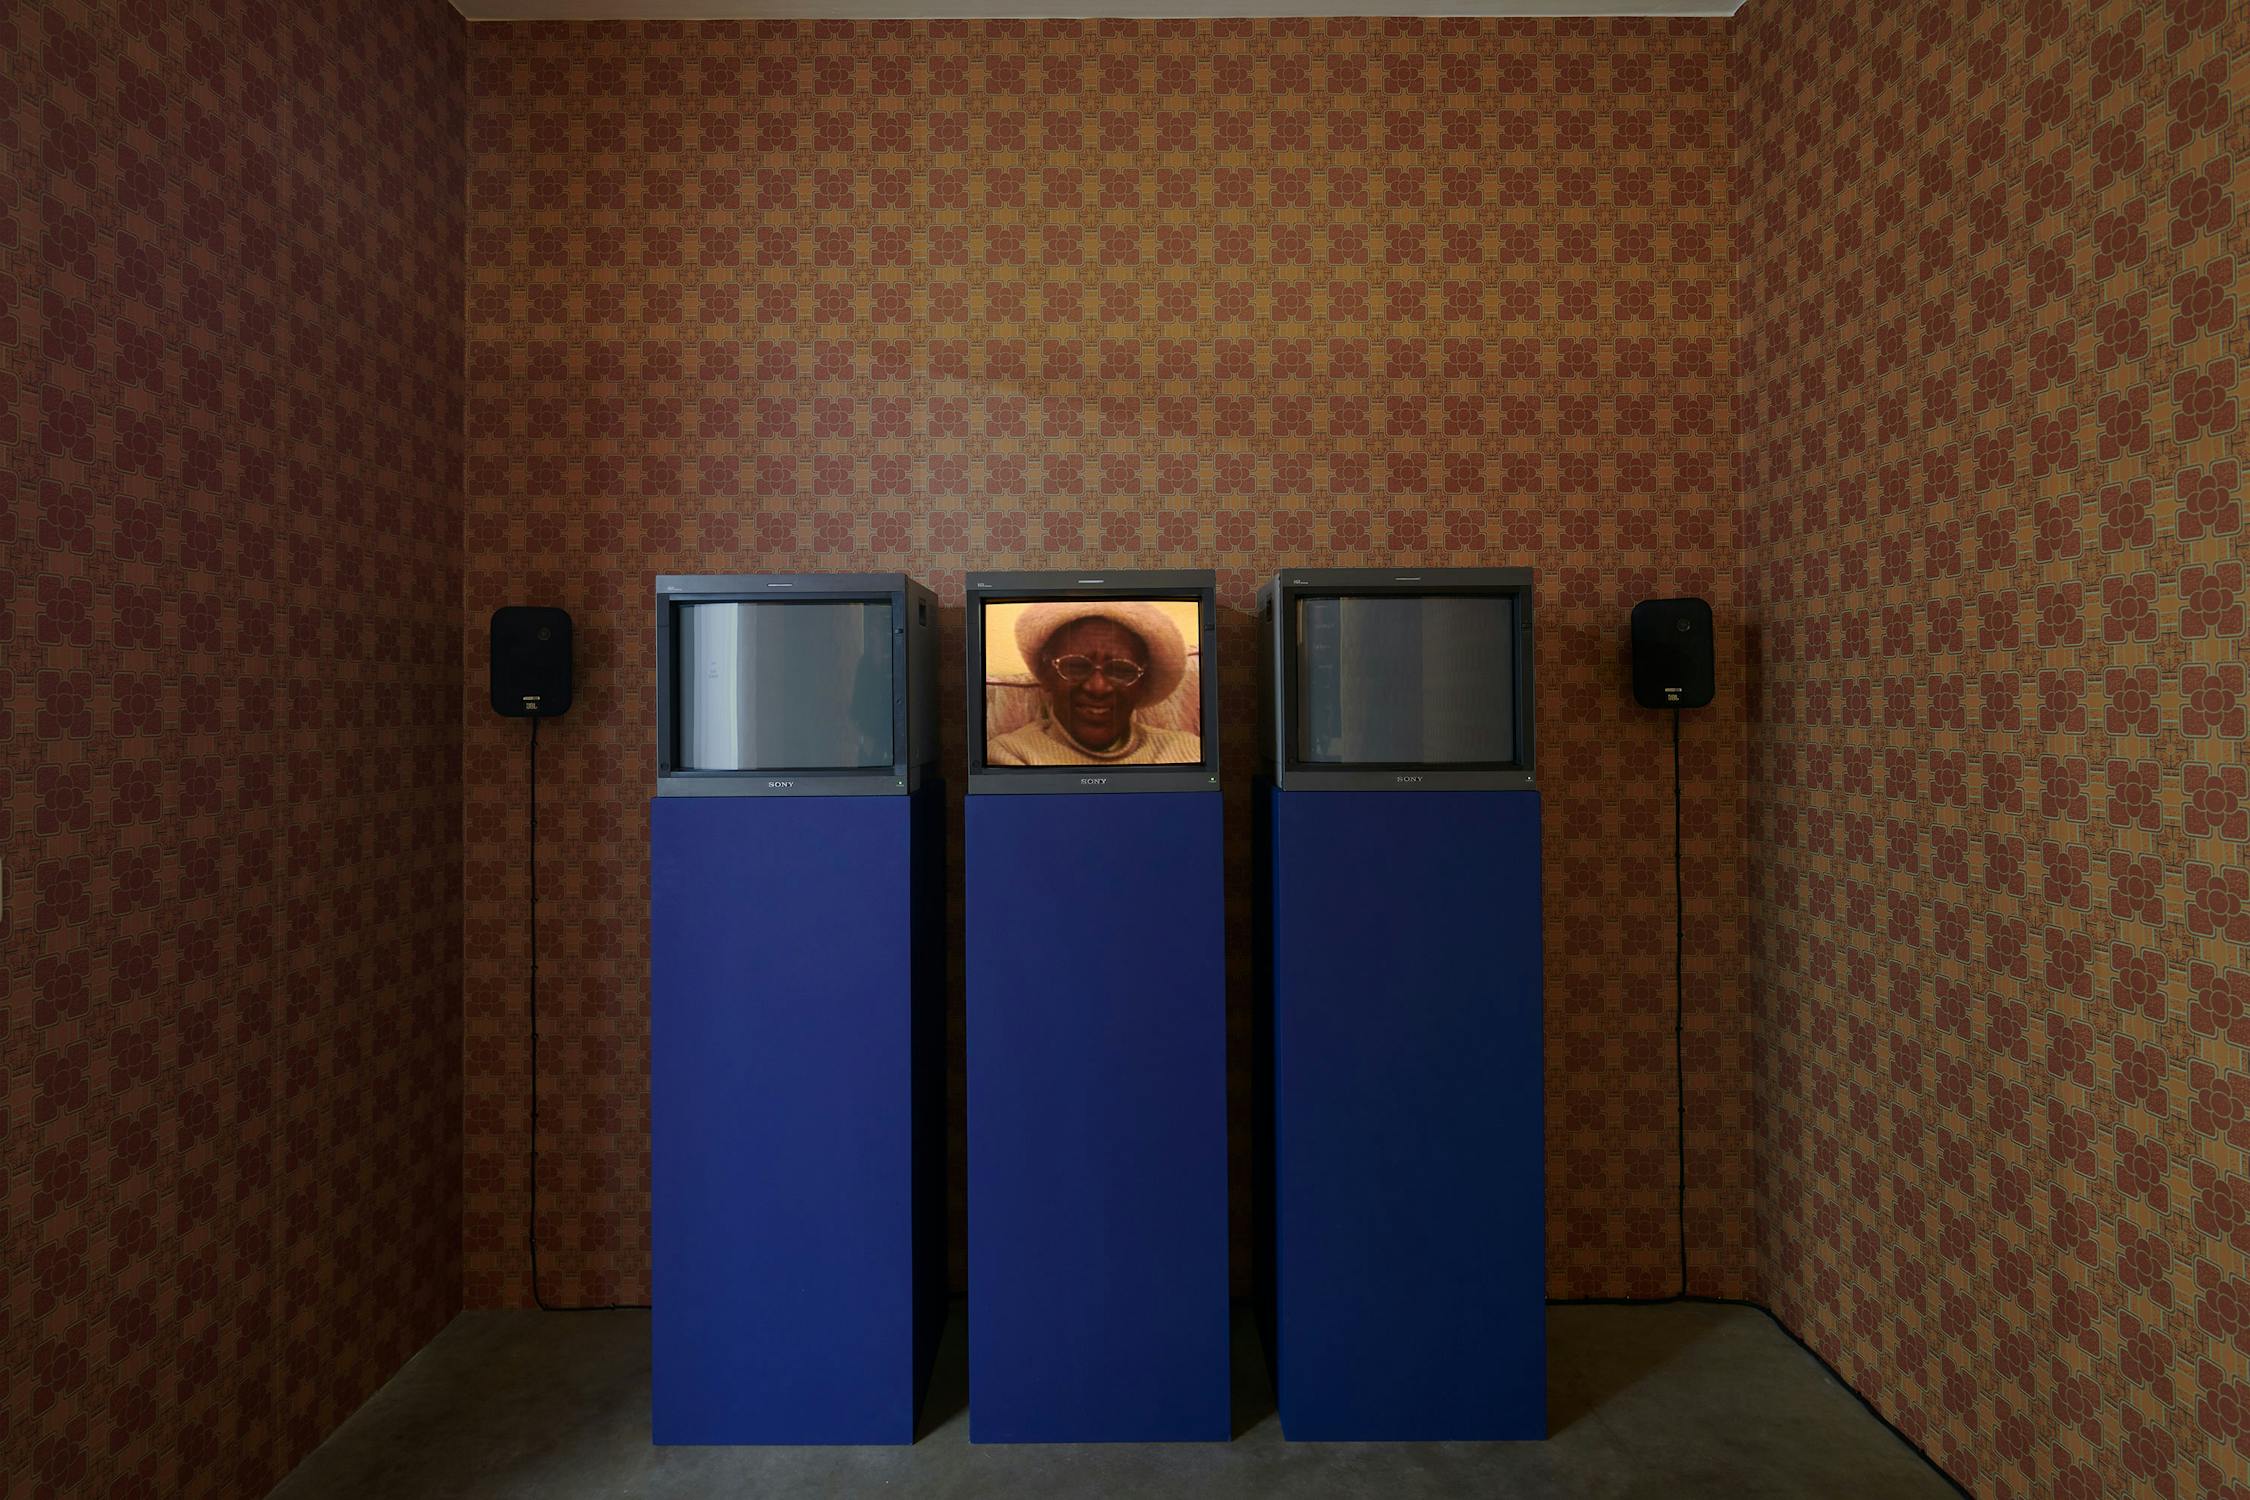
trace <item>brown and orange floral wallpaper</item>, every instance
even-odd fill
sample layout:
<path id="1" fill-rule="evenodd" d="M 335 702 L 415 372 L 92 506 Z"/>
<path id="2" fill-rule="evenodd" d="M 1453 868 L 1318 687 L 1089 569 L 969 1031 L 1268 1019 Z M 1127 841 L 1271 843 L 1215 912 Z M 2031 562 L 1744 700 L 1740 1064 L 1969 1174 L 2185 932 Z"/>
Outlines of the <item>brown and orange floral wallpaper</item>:
<path id="1" fill-rule="evenodd" d="M 2250 307 L 2250 9 L 2221 0 L 1872 6 L 1751 0 L 1734 20 L 1744 591 L 1751 643 L 1750 979 L 1757 1019 L 1759 1259 L 1772 1308 L 1955 1476 L 1987 1496 L 2250 1495 L 2250 741 L 2245 734 L 2244 327 Z"/>
<path id="2" fill-rule="evenodd" d="M 1217 566 L 1222 577 L 1231 893 L 1245 940 L 1252 590 L 1285 560 L 1535 565 L 1540 576 L 1539 682 L 1547 861 L 1551 1286 L 1556 1293 L 1657 1294 L 1675 1289 L 1670 723 L 1630 705 L 1624 655 L 1626 611 L 1641 596 L 1691 590 L 1713 598 L 1737 659 L 1727 47 L 1724 22 L 1262 21 L 1231 22 L 536 24 L 472 27 L 469 137 L 467 683 L 466 1284 L 471 1304 L 525 1303 L 524 729 L 479 709 L 484 622 L 496 604 L 540 600 L 574 610 L 582 649 L 579 706 L 542 732 L 541 1292 L 553 1301 L 647 1295 L 646 802 L 654 780 L 650 581 L 657 572 L 909 569 L 950 601 L 946 754 L 959 763 L 958 600 L 970 568 Z M 1698 1290 L 1741 1292 L 1754 1285 L 1748 1019 L 1742 988 L 1743 730 L 1739 694 L 1686 724 L 1691 1255 Z M 1233 985 L 1235 1221 L 1247 1233 L 1246 969 Z"/>
<path id="3" fill-rule="evenodd" d="M 0 1491 L 22 1497 L 261 1495 L 451 1317 L 460 1305 L 460 503 L 466 26 L 442 0 L 233 0 L 197 5 L 52 0 L 0 8 L 0 834 L 7 856 L 0 981 Z"/>

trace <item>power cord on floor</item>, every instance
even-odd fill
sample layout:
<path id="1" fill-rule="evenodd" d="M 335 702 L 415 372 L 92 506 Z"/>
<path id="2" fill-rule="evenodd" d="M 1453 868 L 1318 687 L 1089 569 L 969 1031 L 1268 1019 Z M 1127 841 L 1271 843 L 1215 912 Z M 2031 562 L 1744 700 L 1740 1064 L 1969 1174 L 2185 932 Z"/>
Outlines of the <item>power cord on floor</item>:
<path id="1" fill-rule="evenodd" d="M 1676 1217 L 1679 1271 L 1679 1295 L 1686 1296 L 1689 1284 L 1686 1216 L 1687 1162 L 1685 1146 L 1686 1119 L 1684 1057 L 1684 917 L 1683 802 L 1681 768 L 1681 709 L 1672 708 L 1672 748 L 1674 794 L 1675 979 L 1676 1191 Z"/>
<path id="2" fill-rule="evenodd" d="M 1674 792 L 1675 960 L 1675 1055 L 1677 1188 L 1676 1209 L 1679 1279 L 1678 1291 L 1654 1298 L 1602 1297 L 1547 1298 L 1548 1306 L 1658 1306 L 1679 1304 L 1740 1307 L 1759 1312 L 1811 1358 L 1871 1415 L 1965 1498 L 1972 1493 L 1934 1459 L 1926 1449 L 1895 1425 L 1767 1305 L 1753 1300 L 1691 1293 L 1688 1289 L 1688 1257 L 1686 1223 L 1687 1160 L 1685 1146 L 1686 1117 L 1684 1059 L 1684 959 L 1683 800 L 1681 766 L 1681 710 L 1672 709 L 1672 747 Z"/>
<path id="3" fill-rule="evenodd" d="M 1675 992 L 1674 1021 L 1676 1193 L 1675 1216 L 1679 1282 L 1676 1290 L 1660 1297 L 1549 1299 L 1553 1301 L 1655 1305 L 1693 1299 L 1689 1291 L 1688 1246 L 1686 1226 L 1687 1173 L 1684 1050 L 1684 917 L 1683 800 L 1681 765 L 1681 710 L 1672 709 L 1672 753 L 1674 793 Z"/>
<path id="4" fill-rule="evenodd" d="M 536 1305 L 540 1310 L 564 1312 L 626 1310 L 648 1310 L 649 1304 L 618 1303 L 568 1306 L 548 1303 L 540 1291 L 537 1231 L 538 1209 L 538 1105 L 539 1089 L 538 966 L 538 877 L 537 748 L 540 717 L 530 716 L 528 751 L 528 902 L 528 998 L 530 1058 L 530 1092 L 529 1205 L 526 1228 L 530 1270 L 530 1288 Z"/>

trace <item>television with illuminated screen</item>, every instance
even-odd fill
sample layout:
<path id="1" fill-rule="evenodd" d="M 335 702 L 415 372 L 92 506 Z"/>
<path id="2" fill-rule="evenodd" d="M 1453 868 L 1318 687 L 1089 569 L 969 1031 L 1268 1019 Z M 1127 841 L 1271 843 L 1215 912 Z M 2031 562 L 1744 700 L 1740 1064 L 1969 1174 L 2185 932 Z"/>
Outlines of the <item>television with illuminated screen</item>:
<path id="1" fill-rule="evenodd" d="M 1532 572 L 1527 569 L 1287 569 L 1258 591 L 1261 675 L 1260 761 L 1283 789 L 1521 789 L 1533 786 Z"/>
<path id="2" fill-rule="evenodd" d="M 1208 571 L 1133 571 L 972 573 L 966 584 L 968 783 L 971 793 L 1216 789 L 1218 784 L 1215 574 Z"/>
<path id="3" fill-rule="evenodd" d="M 917 789 L 936 761 L 936 605 L 931 591 L 901 575 L 665 575 L 656 579 L 658 795 L 833 795 L 907 793 Z"/>

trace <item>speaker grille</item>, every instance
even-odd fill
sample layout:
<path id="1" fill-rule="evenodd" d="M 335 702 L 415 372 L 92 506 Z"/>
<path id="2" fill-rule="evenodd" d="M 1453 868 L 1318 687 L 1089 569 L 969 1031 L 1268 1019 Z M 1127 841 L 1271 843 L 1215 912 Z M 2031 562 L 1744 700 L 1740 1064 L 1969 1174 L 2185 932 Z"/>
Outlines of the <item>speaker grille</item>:
<path id="1" fill-rule="evenodd" d="M 496 610 L 491 620 L 491 703 L 495 712 L 508 717 L 556 717 L 568 710 L 573 699 L 572 624 L 570 615 L 559 607 L 511 606 Z"/>
<path id="2" fill-rule="evenodd" d="M 1715 656 L 1713 615 L 1708 602 L 1696 597 L 1643 600 L 1632 611 L 1633 686 L 1637 703 L 1650 708 L 1691 708 L 1707 706 L 1715 695 Z"/>

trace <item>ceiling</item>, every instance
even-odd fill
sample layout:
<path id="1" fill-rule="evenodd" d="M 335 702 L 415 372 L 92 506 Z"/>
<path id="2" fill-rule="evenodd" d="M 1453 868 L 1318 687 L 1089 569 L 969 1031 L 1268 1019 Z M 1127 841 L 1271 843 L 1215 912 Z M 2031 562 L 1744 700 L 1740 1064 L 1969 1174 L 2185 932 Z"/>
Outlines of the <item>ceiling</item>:
<path id="1" fill-rule="evenodd" d="M 839 19 L 1295 17 L 1316 16 L 1731 16 L 1744 0 L 1492 0 L 1416 0 L 1403 4 L 1372 3 L 1368 0 L 1094 0 L 821 0 L 452 0 L 458 10 L 471 21 L 547 19 Z"/>

